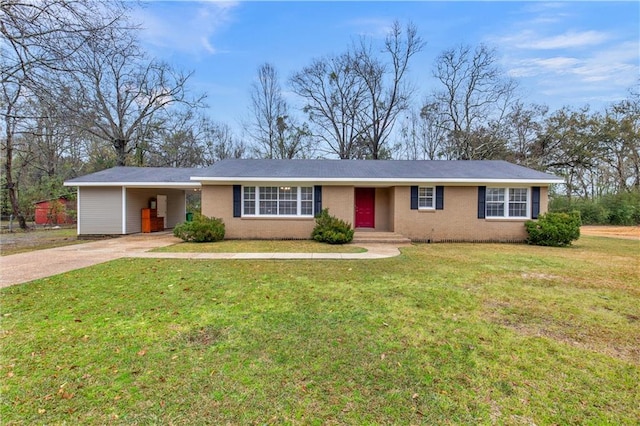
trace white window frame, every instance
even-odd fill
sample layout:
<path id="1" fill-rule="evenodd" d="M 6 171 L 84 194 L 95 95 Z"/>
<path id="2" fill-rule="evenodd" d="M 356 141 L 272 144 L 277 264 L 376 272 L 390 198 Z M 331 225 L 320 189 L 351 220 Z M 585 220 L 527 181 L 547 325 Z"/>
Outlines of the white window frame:
<path id="1" fill-rule="evenodd" d="M 418 210 L 435 210 L 436 192 L 436 187 L 418 187 Z M 423 191 L 426 192 L 431 189 L 431 195 L 423 194 Z M 427 205 L 423 206 L 421 201 L 426 201 Z M 430 205 L 428 204 L 430 200 Z"/>
<path id="2" fill-rule="evenodd" d="M 248 185 L 242 187 L 241 195 L 242 217 L 282 218 L 313 218 L 314 194 L 313 186 L 281 185 L 265 185 L 257 186 Z M 280 211 L 280 202 L 289 201 L 295 201 L 296 207 L 296 214 L 260 214 L 260 207 L 261 201 L 268 201 L 275 202 L 276 206 L 276 211 Z M 260 199 L 261 193 L 263 188 L 277 188 L 277 195 L 275 199 Z M 295 199 L 287 199 L 281 196 L 281 189 L 282 191 L 296 187 Z M 254 213 L 245 213 L 245 205 L 247 201 L 254 201 Z M 252 188 L 253 192 L 254 198 L 250 199 L 245 198 L 245 188 Z M 311 209 L 309 214 L 302 214 L 303 203 L 310 203 Z M 303 189 L 308 189 L 312 199 L 302 199 Z"/>
<path id="3" fill-rule="evenodd" d="M 485 217 L 488 219 L 529 219 L 531 215 L 531 192 L 530 188 L 520 187 L 487 187 L 485 197 Z M 524 190 L 526 195 L 525 206 L 525 216 L 514 216 L 510 215 L 510 204 L 522 204 L 522 201 L 512 201 L 510 198 L 512 190 Z M 502 204 L 503 214 L 501 215 L 489 215 L 489 204 Z M 489 193 L 491 189 L 493 191 L 498 190 L 502 192 L 502 201 L 489 201 Z"/>

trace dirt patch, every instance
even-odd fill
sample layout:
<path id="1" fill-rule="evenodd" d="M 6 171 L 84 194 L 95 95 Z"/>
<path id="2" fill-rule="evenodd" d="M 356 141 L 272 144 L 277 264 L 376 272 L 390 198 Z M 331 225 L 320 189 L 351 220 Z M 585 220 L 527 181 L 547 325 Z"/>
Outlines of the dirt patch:
<path id="1" fill-rule="evenodd" d="M 193 330 L 181 336 L 181 340 L 189 344 L 190 345 L 206 347 L 211 346 L 217 343 L 224 337 L 226 330 L 217 328 L 213 326 L 206 326 L 197 330 Z"/>
<path id="2" fill-rule="evenodd" d="M 26 231 L 19 230 L 14 232 L 3 232 L 0 236 L 0 255 L 7 255 L 31 251 L 80 243 L 77 237 L 75 228 L 41 228 L 39 229 L 33 229 Z"/>
<path id="3" fill-rule="evenodd" d="M 582 226 L 580 230 L 582 235 L 591 236 L 599 236 L 617 238 L 640 240 L 640 226 Z"/>

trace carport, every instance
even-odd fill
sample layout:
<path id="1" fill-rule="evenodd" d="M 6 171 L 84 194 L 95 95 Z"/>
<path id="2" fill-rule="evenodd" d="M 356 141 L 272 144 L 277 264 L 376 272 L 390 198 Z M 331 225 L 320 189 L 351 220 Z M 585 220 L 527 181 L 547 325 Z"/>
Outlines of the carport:
<path id="1" fill-rule="evenodd" d="M 200 183 L 189 180 L 197 169 L 189 168 L 117 167 L 69 180 L 64 183 L 65 186 L 77 187 L 77 233 L 82 236 L 97 235 L 122 235 L 142 232 L 141 210 L 149 207 L 154 200 L 158 216 L 164 218 L 164 228 L 172 228 L 177 224 L 185 220 L 186 212 L 186 191 L 199 191 Z"/>

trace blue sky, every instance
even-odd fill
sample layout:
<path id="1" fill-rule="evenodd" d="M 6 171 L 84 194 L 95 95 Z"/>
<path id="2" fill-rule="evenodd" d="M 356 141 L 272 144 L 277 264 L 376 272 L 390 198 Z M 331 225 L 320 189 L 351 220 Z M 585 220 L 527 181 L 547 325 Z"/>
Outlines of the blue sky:
<path id="1" fill-rule="evenodd" d="M 434 58 L 443 50 L 462 44 L 485 44 L 496 48 L 503 70 L 518 81 L 521 95 L 529 102 L 544 103 L 555 109 L 567 105 L 578 107 L 588 104 L 597 109 L 627 96 L 629 88 L 638 86 L 640 70 L 640 2 L 518 2 L 506 1 L 442 2 L 420 1 L 398 2 L 382 1 L 266 2 L 262 1 L 236 2 L 156 1 L 147 3 L 135 15 L 143 25 L 142 40 L 149 53 L 184 70 L 195 70 L 191 83 L 194 91 L 207 93 L 210 117 L 236 127 L 248 116 L 249 92 L 258 67 L 265 62 L 273 63 L 280 75 L 282 86 L 286 91 L 286 80 L 294 72 L 309 64 L 313 58 L 344 52 L 350 43 L 364 35 L 380 42 L 394 20 L 414 23 L 427 45 L 411 64 L 410 78 L 417 89 L 413 96 L 416 104 L 437 86 L 432 74 Z M 291 95 L 290 102 L 294 107 L 296 99 Z"/>

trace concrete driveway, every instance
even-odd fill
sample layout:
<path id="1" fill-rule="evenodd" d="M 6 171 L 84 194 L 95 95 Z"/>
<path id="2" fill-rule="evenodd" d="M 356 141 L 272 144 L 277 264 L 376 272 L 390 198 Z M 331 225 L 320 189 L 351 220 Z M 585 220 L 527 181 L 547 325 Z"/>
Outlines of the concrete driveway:
<path id="1" fill-rule="evenodd" d="M 155 248 L 170 245 L 180 241 L 168 232 L 160 234 L 137 234 L 114 238 L 55 248 L 40 250 L 0 257 L 0 287 L 18 284 L 90 266 L 124 257 L 138 253 L 142 253 Z"/>
<path id="2" fill-rule="evenodd" d="M 6 256 L 0 256 L 0 288 L 23 283 L 125 257 L 153 258 L 200 259 L 377 259 L 396 256 L 400 254 L 397 246 L 388 244 L 358 244 L 359 247 L 367 248 L 367 252 L 359 253 L 155 253 L 150 250 L 181 242 L 169 232 L 150 234 L 136 234 L 115 238 Z"/>

